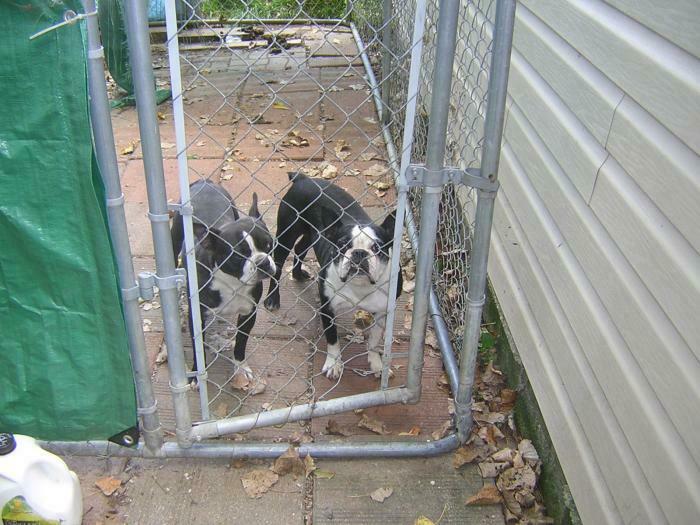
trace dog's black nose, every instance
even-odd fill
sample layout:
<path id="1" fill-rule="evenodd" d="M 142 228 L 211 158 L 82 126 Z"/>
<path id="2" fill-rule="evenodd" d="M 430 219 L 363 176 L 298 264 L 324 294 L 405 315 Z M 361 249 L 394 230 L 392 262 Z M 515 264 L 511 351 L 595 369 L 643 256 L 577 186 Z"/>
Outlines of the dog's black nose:
<path id="1" fill-rule="evenodd" d="M 366 250 L 353 250 L 351 253 L 350 259 L 352 263 L 359 266 L 368 258 L 369 254 Z"/>

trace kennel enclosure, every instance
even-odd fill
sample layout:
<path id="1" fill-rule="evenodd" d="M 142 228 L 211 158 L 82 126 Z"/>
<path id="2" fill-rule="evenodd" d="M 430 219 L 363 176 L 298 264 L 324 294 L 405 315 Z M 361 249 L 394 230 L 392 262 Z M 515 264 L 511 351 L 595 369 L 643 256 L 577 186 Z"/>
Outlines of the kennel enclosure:
<path id="1" fill-rule="evenodd" d="M 515 2 L 416 2 L 350 2 L 338 18 L 314 19 L 305 12 L 303 2 L 288 20 L 257 18 L 251 6 L 220 20 L 207 18 L 203 5 L 192 5 L 186 17 L 178 19 L 174 1 L 166 3 L 166 32 L 167 66 L 152 72 L 151 38 L 144 5 L 135 1 L 124 4 L 156 260 L 156 272 L 134 276 L 126 229 L 96 25 L 88 18 L 91 108 L 97 158 L 106 182 L 108 210 L 121 281 L 144 444 L 129 448 L 100 443 L 49 443 L 48 447 L 61 452 L 167 456 L 277 456 L 286 450 L 287 444 L 249 441 L 206 440 L 269 428 L 282 435 L 286 425 L 380 405 L 416 403 L 420 398 L 426 327 L 431 322 L 454 396 L 456 432 L 437 441 L 357 442 L 319 442 L 300 445 L 300 453 L 318 457 L 427 455 L 449 450 L 469 436 L 471 387 L 480 335 L 493 200 L 498 187 L 497 175 Z M 236 320 L 214 317 L 201 329 L 197 275 L 196 244 L 188 185 L 195 180 L 210 180 L 229 190 L 240 210 L 246 212 L 256 191 L 261 213 L 274 235 L 276 210 L 288 184 L 287 170 L 335 183 L 354 197 L 377 224 L 394 209 L 397 217 L 384 289 L 387 308 L 373 315 L 338 312 L 337 323 L 343 348 L 344 372 L 331 380 L 321 371 L 326 345 L 320 326 L 318 294 L 315 281 L 296 282 L 284 271 L 281 278 L 282 306 L 278 312 L 267 312 L 261 302 L 257 307 L 257 322 L 247 341 L 246 363 L 253 373 L 246 376 L 231 355 Z M 137 298 L 150 299 L 155 287 L 159 293 L 168 359 L 167 371 L 161 368 L 171 394 L 175 441 L 164 441 L 158 407 L 145 358 Z M 160 137 L 153 85 L 166 74 L 173 92 L 173 135 Z M 185 218 L 184 269 L 178 269 L 169 230 L 169 214 L 176 210 Z M 179 199 L 168 202 L 165 182 L 176 175 L 163 169 L 163 153 L 174 148 Z M 221 148 L 221 161 L 213 166 L 197 161 L 197 147 Z M 370 352 L 382 347 L 381 376 L 375 380 L 366 364 Z M 191 335 L 181 316 L 188 284 L 193 315 Z M 402 268 L 408 284 L 396 301 L 397 277 Z M 311 275 L 320 271 L 311 251 L 305 263 Z M 187 370 L 195 352 L 199 368 L 192 373 Z M 199 389 L 190 388 L 191 377 L 197 377 Z M 86 13 L 95 8 L 86 0 Z"/>

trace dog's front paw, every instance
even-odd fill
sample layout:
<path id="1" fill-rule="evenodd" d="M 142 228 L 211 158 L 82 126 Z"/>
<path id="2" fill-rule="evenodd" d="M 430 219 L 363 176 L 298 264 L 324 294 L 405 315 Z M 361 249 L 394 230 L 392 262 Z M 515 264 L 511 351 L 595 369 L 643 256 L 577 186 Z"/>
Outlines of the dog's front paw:
<path id="1" fill-rule="evenodd" d="M 277 311 L 280 307 L 280 296 L 278 292 L 271 292 L 266 298 L 264 302 L 265 308 L 269 311 Z"/>
<path id="2" fill-rule="evenodd" d="M 383 366 L 381 355 L 377 352 L 371 351 L 368 354 L 368 359 L 370 370 L 375 376 L 375 377 L 379 377 L 381 374 Z"/>
<path id="3" fill-rule="evenodd" d="M 373 351 L 369 351 L 368 355 L 368 359 L 371 373 L 372 372 L 378 379 L 381 375 L 383 367 L 382 355 L 378 352 Z M 394 375 L 393 369 L 389 368 L 388 373 L 389 378 L 392 378 Z"/>
<path id="4" fill-rule="evenodd" d="M 340 358 L 340 356 L 336 356 L 329 354 L 326 358 L 325 362 L 323 366 L 322 371 L 328 378 L 333 380 L 338 379 L 341 375 L 344 367 L 343 363 Z"/>
<path id="5" fill-rule="evenodd" d="M 294 280 L 299 281 L 306 281 L 311 279 L 312 275 L 307 271 L 300 266 L 298 267 L 295 266 L 292 272 L 292 276 Z"/>
<path id="6" fill-rule="evenodd" d="M 234 375 L 241 375 L 249 382 L 253 381 L 254 375 L 250 367 L 246 365 L 241 362 L 234 360 L 234 364 L 235 368 Z"/>

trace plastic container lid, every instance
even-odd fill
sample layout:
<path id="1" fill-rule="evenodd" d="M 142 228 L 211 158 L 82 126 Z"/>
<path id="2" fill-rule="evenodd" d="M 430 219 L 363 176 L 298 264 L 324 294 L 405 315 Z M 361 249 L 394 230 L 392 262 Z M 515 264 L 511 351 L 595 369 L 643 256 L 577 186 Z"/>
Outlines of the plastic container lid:
<path id="1" fill-rule="evenodd" d="M 13 434 L 9 433 L 0 433 L 0 456 L 8 454 L 12 452 L 16 447 L 16 442 Z"/>

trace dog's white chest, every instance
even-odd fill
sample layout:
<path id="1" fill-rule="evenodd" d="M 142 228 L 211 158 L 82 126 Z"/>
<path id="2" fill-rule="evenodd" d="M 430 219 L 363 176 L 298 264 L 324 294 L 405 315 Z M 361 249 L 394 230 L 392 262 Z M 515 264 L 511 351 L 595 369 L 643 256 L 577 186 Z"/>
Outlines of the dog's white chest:
<path id="1" fill-rule="evenodd" d="M 376 284 L 372 284 L 366 279 L 354 279 L 344 282 L 340 280 L 337 265 L 333 264 L 329 267 L 326 277 L 326 293 L 330 299 L 331 306 L 336 313 L 347 311 L 358 308 L 374 313 L 386 312 L 388 303 L 389 271 L 384 272 L 381 279 Z"/>
<path id="2" fill-rule="evenodd" d="M 242 315 L 250 314 L 255 307 L 255 303 L 252 297 L 252 290 L 254 285 L 247 285 L 243 283 L 238 279 L 220 270 L 214 271 L 210 288 L 220 294 L 221 302 L 218 306 L 212 309 L 218 314 L 229 316 Z"/>

